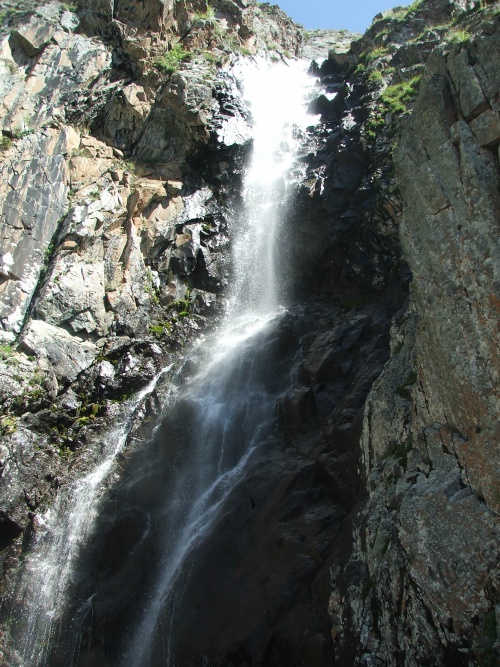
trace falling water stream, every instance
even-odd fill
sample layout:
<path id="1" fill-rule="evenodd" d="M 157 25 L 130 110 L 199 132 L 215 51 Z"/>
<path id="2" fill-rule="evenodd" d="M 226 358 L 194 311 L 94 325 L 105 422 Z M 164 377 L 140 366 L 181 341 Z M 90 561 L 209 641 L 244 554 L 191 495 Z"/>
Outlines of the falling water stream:
<path id="1" fill-rule="evenodd" d="M 137 412 L 146 397 L 152 394 L 159 380 L 172 367 L 166 367 L 143 389 L 123 405 L 124 411 L 127 416 L 112 427 L 103 439 L 102 458 L 97 467 L 78 481 L 59 497 L 55 507 L 44 515 L 36 517 L 37 533 L 29 555 L 24 564 L 16 592 L 16 596 L 26 610 L 18 620 L 15 634 L 19 634 L 17 651 L 22 667 L 47 665 L 47 655 L 60 629 L 60 619 L 64 611 L 67 590 L 74 574 L 75 562 L 92 529 L 107 487 L 106 483 L 114 468 L 118 457 L 125 446 Z"/>
<path id="2" fill-rule="evenodd" d="M 175 599 L 182 594 L 183 567 L 191 553 L 208 532 L 223 502 L 240 479 L 253 452 L 271 431 L 275 418 L 275 404 L 284 388 L 271 369 L 262 369 L 267 361 L 259 359 L 259 347 L 266 344 L 266 336 L 282 313 L 281 299 L 284 287 L 276 261 L 276 246 L 283 221 L 281 215 L 286 189 L 286 179 L 295 157 L 299 134 L 313 120 L 306 113 L 308 92 L 313 84 L 302 62 L 271 64 L 263 60 L 240 65 L 239 75 L 253 119 L 253 156 L 244 180 L 244 214 L 233 243 L 234 280 L 227 319 L 211 345 L 210 356 L 189 383 L 179 400 L 185 423 L 194 423 L 187 442 L 183 438 L 181 458 L 172 462 L 176 469 L 176 479 L 166 498 L 163 561 L 142 615 L 122 663 L 122 667 L 141 667 L 158 664 L 158 659 L 152 657 L 152 648 L 166 633 L 165 665 L 173 664 L 171 640 L 175 633 Z M 157 625 L 169 606 L 170 622 L 159 631 Z"/>
<path id="3" fill-rule="evenodd" d="M 306 73 L 306 63 L 300 62 L 270 64 L 262 59 L 239 63 L 237 71 L 253 118 L 253 156 L 244 181 L 244 213 L 234 225 L 233 252 L 234 278 L 227 317 L 215 336 L 208 338 L 204 350 L 197 349 L 198 369 L 179 391 L 170 415 L 165 416 L 169 427 L 160 427 L 156 440 L 168 451 L 166 481 L 158 490 L 158 528 L 161 556 L 143 600 L 138 602 L 138 614 L 132 634 L 122 648 L 122 667 L 140 667 L 175 664 L 170 638 L 175 635 L 175 600 L 182 594 L 185 570 L 190 556 L 208 533 L 229 493 L 241 479 L 253 454 L 271 433 L 275 422 L 275 405 L 284 389 L 284 382 L 268 364 L 263 352 L 282 313 L 283 282 L 276 260 L 279 235 L 286 234 L 282 212 L 286 189 L 286 179 L 293 162 L 299 133 L 314 121 L 306 112 L 308 94 L 314 82 Z M 123 424 L 107 440 L 115 444 L 98 467 L 74 487 L 64 519 L 48 520 L 46 546 L 36 547 L 26 566 L 23 580 L 28 588 L 34 580 L 40 583 L 34 597 L 28 605 L 28 620 L 22 644 L 23 666 L 43 666 L 46 647 L 57 640 L 57 619 L 71 577 L 74 560 L 99 510 L 103 484 L 126 440 L 129 424 Z M 145 483 L 137 473 L 128 483 L 131 495 L 135 486 Z M 152 384 L 131 405 L 132 411 L 146 393 L 153 390 Z M 154 646 L 162 643 L 160 663 Z M 89 598 L 84 605 L 92 606 Z"/>

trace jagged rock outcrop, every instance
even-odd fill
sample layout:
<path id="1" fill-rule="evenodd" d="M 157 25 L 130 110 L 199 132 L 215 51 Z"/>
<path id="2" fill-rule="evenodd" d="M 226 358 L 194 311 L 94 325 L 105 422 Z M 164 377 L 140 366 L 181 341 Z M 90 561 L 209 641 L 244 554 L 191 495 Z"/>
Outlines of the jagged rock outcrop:
<path id="1" fill-rule="evenodd" d="M 391 359 L 371 391 L 366 405 L 361 445 L 369 497 L 356 522 L 354 554 L 345 569 L 337 573 L 337 584 L 330 602 L 340 662 L 352 652 L 345 614 L 358 631 L 360 664 L 416 665 L 426 661 L 438 665 L 497 664 L 497 611 L 500 600 L 498 577 L 498 459 L 493 450 L 498 440 L 498 293 L 498 245 L 495 239 L 499 212 L 498 122 L 497 99 L 500 81 L 494 64 L 498 47 L 499 16 L 486 10 L 466 16 L 456 28 L 460 33 L 460 43 L 435 49 L 428 58 L 412 116 L 404 126 L 395 157 L 397 181 L 403 206 L 400 233 L 404 254 L 412 272 L 410 307 L 394 321 Z"/>

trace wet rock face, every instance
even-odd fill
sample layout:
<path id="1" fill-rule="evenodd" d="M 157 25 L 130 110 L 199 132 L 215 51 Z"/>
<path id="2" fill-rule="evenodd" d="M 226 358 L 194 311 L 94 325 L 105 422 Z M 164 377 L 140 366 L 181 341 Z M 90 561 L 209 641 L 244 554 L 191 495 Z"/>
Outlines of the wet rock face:
<path id="1" fill-rule="evenodd" d="M 291 309 L 266 332 L 256 348 L 249 347 L 250 359 L 241 361 L 253 384 L 275 394 L 279 428 L 274 424 L 257 451 L 242 482 L 231 493 L 202 548 L 193 552 L 177 585 L 173 611 L 166 602 L 162 624 L 167 627 L 174 623 L 175 631 L 153 639 L 153 660 L 161 662 L 168 636 L 176 637 L 170 648 L 181 665 L 197 665 L 206 657 L 214 664 L 281 664 L 330 665 L 332 649 L 327 611 L 330 568 L 349 554 L 351 538 L 351 513 L 359 491 L 357 443 L 367 391 L 387 360 L 390 311 L 372 306 L 352 312 L 320 303 Z M 125 458 L 122 464 L 122 480 L 111 494 L 88 549 L 82 552 L 78 570 L 82 588 L 93 593 L 93 616 L 84 623 L 80 665 L 105 661 L 118 665 L 120 655 L 141 619 L 136 615 L 149 598 L 150 585 L 156 585 L 154 562 L 161 564 L 161 555 L 168 547 L 169 489 L 176 486 L 169 469 L 190 464 L 190 438 L 197 437 L 200 407 L 191 405 L 187 397 L 166 417 L 153 442 Z M 235 424 L 233 448 L 238 448 L 245 419 Z M 65 645 L 62 640 L 52 663 L 65 664 Z M 156 503 L 160 487 L 166 505 Z M 191 361 L 186 372 L 192 374 L 197 366 Z M 125 555 L 133 548 L 133 560 Z M 70 608 L 67 627 L 71 633 Z"/>

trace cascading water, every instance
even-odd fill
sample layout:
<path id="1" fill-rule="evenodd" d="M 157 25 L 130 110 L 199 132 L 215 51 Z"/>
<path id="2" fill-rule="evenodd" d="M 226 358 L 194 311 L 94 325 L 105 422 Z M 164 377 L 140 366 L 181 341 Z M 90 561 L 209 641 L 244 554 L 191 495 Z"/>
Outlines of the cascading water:
<path id="1" fill-rule="evenodd" d="M 137 609 L 119 649 L 121 667 L 142 667 L 175 664 L 176 608 L 188 581 L 190 558 L 209 532 L 231 491 L 241 481 L 252 458 L 273 436 L 276 403 L 287 386 L 287 369 L 274 367 L 273 350 L 279 337 L 276 330 L 281 317 L 285 285 L 276 259 L 280 233 L 284 233 L 283 211 L 287 176 L 294 159 L 298 135 L 313 119 L 306 115 L 307 95 L 315 81 L 306 75 L 306 63 L 297 62 L 270 64 L 263 60 L 241 62 L 234 73 L 240 78 L 253 118 L 253 157 L 244 181 L 244 210 L 233 226 L 233 285 L 227 317 L 220 330 L 192 352 L 189 362 L 198 369 L 183 387 L 171 388 L 177 394 L 149 446 L 129 473 L 125 472 L 111 504 L 130 507 L 146 518 L 151 545 L 147 554 L 148 572 L 137 585 Z M 35 667 L 50 664 L 78 664 L 78 638 L 85 613 L 93 611 L 106 585 L 100 581 L 98 593 L 90 593 L 91 585 L 83 584 L 78 602 L 70 613 L 74 648 L 61 650 L 62 660 L 56 657 L 64 608 L 68 605 L 69 587 L 77 586 L 75 560 L 85 561 L 85 544 L 102 506 L 105 483 L 123 446 L 131 423 L 127 420 L 109 440 L 115 442 L 97 469 L 78 483 L 59 511 L 56 506 L 46 532 L 27 561 L 17 597 L 26 600 L 27 617 L 19 624 L 21 665 Z M 130 404 L 133 411 L 152 385 Z M 119 595 L 120 584 L 112 583 L 111 595 Z M 137 536 L 138 542 L 146 541 L 143 533 Z"/>
<path id="2" fill-rule="evenodd" d="M 175 663 L 171 642 L 176 630 L 176 601 L 182 593 L 189 556 L 207 534 L 225 499 L 240 479 L 255 448 L 265 441 L 274 424 L 276 401 L 283 391 L 283 378 L 278 378 L 262 350 L 269 346 L 272 328 L 281 311 L 280 300 L 283 286 L 277 269 L 276 251 L 285 192 L 285 178 L 293 162 L 298 130 L 311 124 L 311 116 L 306 116 L 306 92 L 313 86 L 302 62 L 271 64 L 263 60 L 240 65 L 240 76 L 253 119 L 253 157 L 244 182 L 245 210 L 233 242 L 234 282 L 227 320 L 210 345 L 210 360 L 205 360 L 178 400 L 176 414 L 169 419 L 170 428 L 165 430 L 171 453 L 169 464 L 175 472 L 166 494 L 162 520 L 162 561 L 151 587 L 151 593 L 122 662 L 123 667 L 137 667 Z M 177 430 L 183 432 L 177 444 L 172 447 L 172 434 Z M 184 426 L 190 424 L 188 435 Z"/>
<path id="3" fill-rule="evenodd" d="M 75 560 L 91 531 L 106 489 L 106 482 L 114 470 L 118 456 L 124 448 L 137 411 L 146 397 L 154 391 L 160 377 L 169 371 L 167 366 L 145 388 L 124 404 L 124 417 L 108 432 L 103 444 L 103 455 L 97 467 L 60 496 L 55 507 L 43 516 L 37 517 L 37 535 L 29 556 L 24 563 L 16 590 L 16 600 L 25 611 L 15 620 L 13 632 L 18 647 L 16 658 L 23 667 L 33 667 L 47 664 L 47 656 L 51 646 L 60 631 L 60 624 L 64 611 L 67 590 L 75 573 Z"/>

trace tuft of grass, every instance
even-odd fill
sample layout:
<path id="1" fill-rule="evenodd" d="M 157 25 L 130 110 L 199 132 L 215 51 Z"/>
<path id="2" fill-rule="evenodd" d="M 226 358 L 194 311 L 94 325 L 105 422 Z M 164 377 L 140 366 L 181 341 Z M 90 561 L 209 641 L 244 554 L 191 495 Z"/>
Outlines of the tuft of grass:
<path id="1" fill-rule="evenodd" d="M 12 345 L 8 344 L 1 344 L 0 347 L 0 359 L 4 360 L 8 359 L 13 356 L 14 350 L 14 349 Z"/>
<path id="2" fill-rule="evenodd" d="M 192 54 L 186 51 L 180 44 L 176 44 L 173 48 L 162 56 L 155 58 L 152 65 L 161 72 L 171 74 L 178 71 L 182 62 L 190 59 Z"/>
<path id="3" fill-rule="evenodd" d="M 0 26 L 4 26 L 4 24 L 6 24 L 10 18 L 16 14 L 16 10 L 12 9 L 8 9 L 6 10 L 0 11 Z"/>
<path id="4" fill-rule="evenodd" d="M 17 430 L 17 417 L 10 415 L 5 415 L 0 418 L 0 436 L 4 436 L 9 435 L 13 433 Z"/>
<path id="5" fill-rule="evenodd" d="M 156 338 L 160 340 L 166 335 L 170 333 L 172 325 L 171 322 L 166 321 L 162 321 L 155 325 L 151 325 L 149 328 L 149 332 Z"/>
<path id="6" fill-rule="evenodd" d="M 202 13 L 195 13 L 192 18 L 192 22 L 194 23 L 198 21 L 204 21 L 213 25 L 216 23 L 215 12 L 214 7 L 208 6 L 206 12 Z"/>
<path id="7" fill-rule="evenodd" d="M 383 91 L 380 97 L 381 101 L 390 112 L 398 114 L 402 114 L 408 112 L 408 103 L 414 99 L 417 93 L 421 77 L 420 74 L 407 81 L 389 86 Z"/>
<path id="8" fill-rule="evenodd" d="M 10 137 L 5 136 L 1 136 L 3 137 L 0 137 L 0 151 L 6 151 L 12 147 L 13 141 Z"/>
<path id="9" fill-rule="evenodd" d="M 383 79 L 383 77 L 382 73 L 378 70 L 371 70 L 369 74 L 368 79 L 370 82 L 378 84 L 382 83 Z"/>
<path id="10" fill-rule="evenodd" d="M 367 63 L 390 54 L 390 49 L 387 47 L 377 47 L 371 51 L 367 52 L 364 59 Z"/>
<path id="11" fill-rule="evenodd" d="M 447 36 L 447 41 L 452 44 L 456 44 L 459 45 L 467 43 L 471 37 L 471 33 L 465 30 L 451 30 Z"/>

